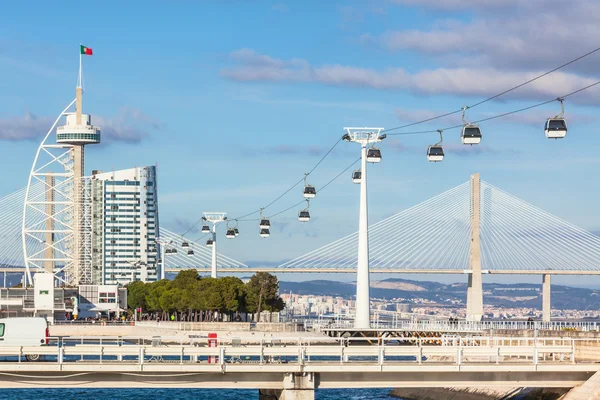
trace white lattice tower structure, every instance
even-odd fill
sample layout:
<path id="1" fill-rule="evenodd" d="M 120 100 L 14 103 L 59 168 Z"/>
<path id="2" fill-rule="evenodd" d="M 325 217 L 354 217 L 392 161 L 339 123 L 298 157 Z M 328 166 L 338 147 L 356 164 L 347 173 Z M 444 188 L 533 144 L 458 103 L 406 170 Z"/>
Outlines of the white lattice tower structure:
<path id="1" fill-rule="evenodd" d="M 73 286 L 92 283 L 92 267 L 91 190 L 89 179 L 84 176 L 85 144 L 100 144 L 100 129 L 92 125 L 90 116 L 82 113 L 82 105 L 81 68 L 80 79 L 76 92 L 76 97 L 59 115 L 39 146 L 31 169 L 23 205 L 22 224 L 22 247 L 27 279 L 30 284 L 32 271 L 54 273 L 59 280 Z M 42 193 L 36 193 L 32 188 L 40 182 L 44 188 Z M 56 142 L 51 140 L 51 135 L 56 127 Z M 66 125 L 56 126 L 64 116 Z M 67 111 L 75 104 L 75 112 Z"/>

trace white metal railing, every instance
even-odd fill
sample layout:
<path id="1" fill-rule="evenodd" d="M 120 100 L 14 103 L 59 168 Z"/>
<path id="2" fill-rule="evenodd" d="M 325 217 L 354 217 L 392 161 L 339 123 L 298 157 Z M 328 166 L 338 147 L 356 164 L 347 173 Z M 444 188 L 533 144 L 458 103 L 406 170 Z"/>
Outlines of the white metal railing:
<path id="1" fill-rule="evenodd" d="M 371 328 L 376 329 L 388 329 L 414 331 L 460 332 L 479 332 L 491 330 L 544 330 L 557 331 L 566 330 L 589 331 L 597 331 L 600 327 L 597 322 L 579 321 L 554 321 L 550 322 L 534 321 L 484 321 L 478 322 L 460 321 L 420 320 L 398 320 L 386 321 L 376 320 L 371 322 Z M 329 320 L 307 320 L 307 327 L 320 331 L 331 329 L 345 329 L 352 328 L 354 324 L 353 319 L 334 318 Z"/>
<path id="2" fill-rule="evenodd" d="M 16 346 L 0 347 L 0 357 L 7 357 L 7 361 L 23 362 L 23 357 L 37 359 L 33 355 L 44 356 L 44 365 L 88 362 L 93 363 L 119 363 L 123 362 L 141 364 L 156 362 L 187 364 L 286 364 L 346 364 L 367 363 L 386 364 L 435 362 L 447 365 L 460 365 L 464 363 L 522 363 L 526 364 L 551 363 L 576 363 L 576 352 L 579 344 L 589 346 L 592 339 L 581 340 L 572 338 L 508 337 L 478 336 L 466 337 L 448 335 L 440 338 L 414 338 L 409 345 L 400 345 L 395 338 L 274 338 L 258 340 L 252 337 L 228 337 L 223 341 L 205 337 L 58 337 L 50 339 L 50 346 Z M 600 338 L 594 343 L 600 348 Z"/>

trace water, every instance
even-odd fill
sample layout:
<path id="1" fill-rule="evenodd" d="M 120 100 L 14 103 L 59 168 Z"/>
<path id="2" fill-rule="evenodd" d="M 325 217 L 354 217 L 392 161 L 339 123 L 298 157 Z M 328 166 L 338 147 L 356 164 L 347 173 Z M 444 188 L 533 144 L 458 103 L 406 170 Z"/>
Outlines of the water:
<path id="1" fill-rule="evenodd" d="M 98 389 L 1 389 L 0 394 L 0 399 L 23 400 L 33 399 L 56 400 L 108 399 L 115 400 L 157 400 L 169 398 L 173 400 L 258 400 L 258 390 L 219 389 Z M 394 398 L 387 396 L 392 389 L 323 389 L 315 391 L 315 400 L 364 400 L 385 399 L 390 400 Z"/>

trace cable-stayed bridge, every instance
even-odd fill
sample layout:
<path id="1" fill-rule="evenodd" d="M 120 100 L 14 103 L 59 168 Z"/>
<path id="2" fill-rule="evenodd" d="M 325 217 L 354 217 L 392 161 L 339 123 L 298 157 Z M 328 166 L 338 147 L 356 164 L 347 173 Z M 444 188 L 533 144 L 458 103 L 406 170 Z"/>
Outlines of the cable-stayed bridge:
<path id="1" fill-rule="evenodd" d="M 600 274 L 600 237 L 584 230 L 512 195 L 486 182 L 481 180 L 480 222 L 481 262 L 483 274 Z M 406 273 L 459 274 L 468 273 L 472 205 L 469 182 L 465 182 L 432 198 L 371 225 L 369 229 L 370 271 L 374 273 Z M 276 266 L 268 267 L 252 267 L 222 254 L 217 255 L 218 270 L 222 273 L 265 271 L 271 272 L 318 273 L 348 273 L 356 271 L 356 256 L 358 236 L 356 232 Z M 0 198 L 0 266 L 17 270 L 24 265 L 21 231 L 25 188 Z M 204 244 L 188 240 L 190 247 L 168 255 L 165 259 L 166 270 L 172 272 L 182 269 L 195 268 L 202 272 L 210 272 L 211 252 Z M 160 227 L 161 238 L 178 243 L 182 241 L 180 235 Z M 34 185 L 34 191 L 43 193 L 43 184 Z M 44 222 L 40 216 L 39 221 L 32 221 L 31 225 Z M 37 243 L 40 253 L 43 249 L 43 243 Z"/>
<path id="2" fill-rule="evenodd" d="M 481 180 L 480 222 L 481 264 L 483 273 L 506 274 L 600 274 L 600 237 L 540 209 L 486 182 Z M 466 182 L 417 205 L 371 225 L 369 229 L 370 271 L 384 273 L 468 273 L 472 205 L 469 182 Z M 358 231 L 284 263 L 271 270 L 283 272 L 353 272 L 356 267 L 356 253 Z"/>

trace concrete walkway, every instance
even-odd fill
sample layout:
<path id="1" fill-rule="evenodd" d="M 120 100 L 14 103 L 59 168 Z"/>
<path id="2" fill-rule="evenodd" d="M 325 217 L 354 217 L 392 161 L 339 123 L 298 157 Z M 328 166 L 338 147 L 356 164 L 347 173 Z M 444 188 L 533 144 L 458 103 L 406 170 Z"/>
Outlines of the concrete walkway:
<path id="1" fill-rule="evenodd" d="M 563 400 L 600 400 L 600 372 L 597 372 L 588 380 L 582 385 L 574 388 L 565 396 Z"/>

